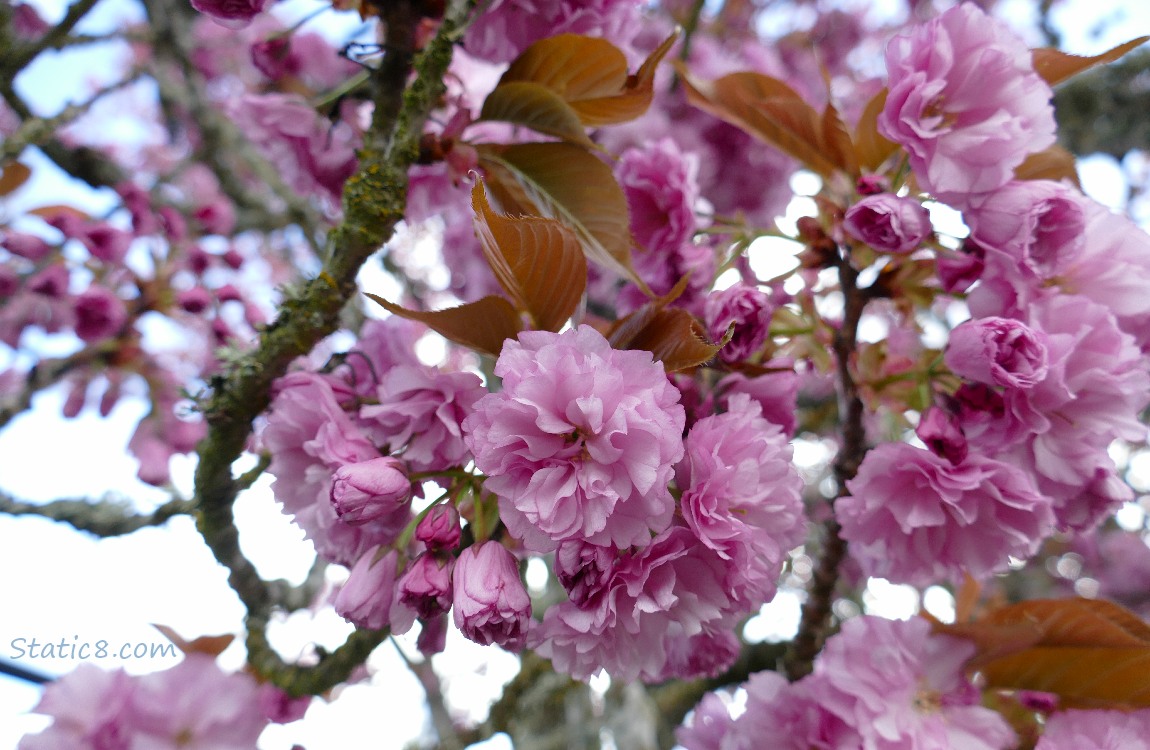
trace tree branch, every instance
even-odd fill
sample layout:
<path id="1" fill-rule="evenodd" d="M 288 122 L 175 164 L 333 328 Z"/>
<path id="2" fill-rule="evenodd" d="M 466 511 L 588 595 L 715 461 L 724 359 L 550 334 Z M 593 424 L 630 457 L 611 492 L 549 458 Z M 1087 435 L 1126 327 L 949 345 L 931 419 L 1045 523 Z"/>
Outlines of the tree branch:
<path id="1" fill-rule="evenodd" d="M 865 430 L 863 425 L 864 407 L 852 371 L 851 361 L 856 350 L 858 325 L 869 296 L 868 291 L 857 288 L 858 271 L 854 269 L 848 254 L 838 259 L 839 280 L 845 307 L 843 321 L 835 332 L 832 346 L 836 357 L 839 392 L 839 411 L 842 428 L 842 443 L 833 467 L 838 487 L 838 498 L 847 494 L 846 482 L 855 476 L 866 452 Z M 794 682 L 809 673 L 825 639 L 838 578 L 838 569 L 846 553 L 846 543 L 840 536 L 841 527 L 833 515 L 824 523 L 822 549 L 803 605 L 799 630 L 783 660 L 788 678 Z"/>
<path id="2" fill-rule="evenodd" d="M 319 664 L 311 667 L 289 665 L 268 645 L 265 634 L 272 603 L 252 564 L 240 553 L 232 508 L 240 486 L 232 475 L 232 465 L 243 452 L 255 418 L 269 406 L 272 382 L 286 372 L 288 365 L 338 328 L 340 311 L 356 291 L 355 277 L 362 265 L 391 235 L 404 214 L 408 170 L 418 157 L 418 143 L 425 121 L 444 93 L 443 80 L 450 62 L 453 34 L 466 12 L 465 3 L 451 10 L 426 48 L 413 60 L 389 53 L 373 77 L 376 111 L 357 170 L 344 189 L 344 220 L 328 237 L 328 257 L 320 274 L 283 302 L 279 318 L 262 332 L 258 347 L 211 381 L 213 393 L 204 410 L 209 432 L 198 448 L 199 460 L 195 477 L 195 501 L 200 511 L 200 530 L 216 558 L 230 570 L 229 581 L 249 611 L 247 619 L 249 661 L 257 672 L 293 695 L 323 692 L 344 680 L 385 636 L 387 631 L 356 631 L 340 649 L 322 656 Z M 414 41 L 415 28 L 407 1 L 382 6 L 391 50 L 403 36 Z M 409 88 L 403 89 L 413 68 L 416 76 Z"/>
<path id="3" fill-rule="evenodd" d="M 88 532 L 100 537 L 111 537 L 129 534 L 143 528 L 162 525 L 176 515 L 188 515 L 194 512 L 194 506 L 190 501 L 178 498 L 172 499 L 149 514 L 136 514 L 130 502 L 123 498 L 109 497 L 96 501 L 84 499 L 62 499 L 40 504 L 29 503 L 16 500 L 6 493 L 0 492 L 0 513 L 16 516 L 33 515 L 69 524 L 78 530 Z"/>
<path id="4" fill-rule="evenodd" d="M 12 44 L 8 38 L 6 46 L 11 50 L 7 55 L 0 56 L 0 79 L 11 80 L 40 54 L 47 49 L 56 47 L 64 41 L 75 26 L 96 4 L 100 0 L 79 0 L 70 6 L 63 19 L 56 25 L 48 30 L 38 39 L 30 43 L 22 44 Z"/>

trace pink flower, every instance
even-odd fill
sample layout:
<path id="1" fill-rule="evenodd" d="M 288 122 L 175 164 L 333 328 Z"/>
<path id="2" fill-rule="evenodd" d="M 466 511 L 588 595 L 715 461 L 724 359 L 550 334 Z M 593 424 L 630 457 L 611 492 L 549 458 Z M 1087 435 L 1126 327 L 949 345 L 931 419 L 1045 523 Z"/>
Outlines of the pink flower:
<path id="1" fill-rule="evenodd" d="M 675 505 L 668 488 L 674 464 L 683 455 L 682 432 L 686 417 L 677 392 L 648 351 L 614 351 L 599 332 L 586 325 L 558 334 L 541 331 L 523 332 L 517 341 L 506 341 L 494 371 L 503 381 L 502 391 L 484 396 L 463 424 L 466 442 L 479 469 L 487 474 L 486 489 L 498 496 L 501 519 L 513 535 L 534 551 L 549 551 L 568 538 L 624 547 L 649 543 L 651 534 L 667 528 Z"/>
<path id="2" fill-rule="evenodd" d="M 974 653 L 974 644 L 944 636 L 932 636 L 930 623 L 918 617 L 907 621 L 891 621 L 869 615 L 846 620 L 840 632 L 830 638 L 816 661 L 813 673 L 801 682 L 819 710 L 835 718 L 858 735 L 857 742 L 832 746 L 898 750 L 909 747 L 918 750 L 1005 750 L 1013 747 L 1018 740 L 1003 716 L 980 705 L 980 692 L 964 677 L 964 664 Z"/>
<path id="3" fill-rule="evenodd" d="M 34 711 L 53 717 L 53 723 L 41 733 L 24 737 L 19 743 L 18 750 L 56 750 L 60 748 L 76 748 L 82 750 L 128 750 L 132 730 L 125 725 L 124 712 L 136 683 L 134 679 L 121 670 L 105 671 L 87 663 L 83 663 L 73 671 L 48 685 Z"/>
<path id="4" fill-rule="evenodd" d="M 1147 738 L 1150 734 L 1150 709 L 1136 711 L 1098 710 L 1070 710 L 1056 713 L 1048 718 L 1035 750 L 1114 750 L 1145 747 Z"/>
<path id="5" fill-rule="evenodd" d="M 660 257 L 674 252 L 693 237 L 697 222 L 693 211 L 699 198 L 697 157 L 682 152 L 671 138 L 663 138 L 640 148 L 630 148 L 622 154 L 615 169 L 616 175 L 625 193 L 630 211 L 632 234 L 645 252 L 641 257 Z"/>
<path id="6" fill-rule="evenodd" d="M 495 63 L 509 62 L 534 42 L 545 37 L 568 33 L 605 37 L 619 43 L 627 43 L 635 33 L 639 4 L 632 0 L 507 0 L 493 0 L 468 28 L 464 44 L 467 53 Z"/>
<path id="7" fill-rule="evenodd" d="M 195 9 L 208 16 L 217 23 L 231 29 L 239 29 L 248 25 L 254 17 L 263 12 L 272 0 L 191 0 L 191 4 Z"/>
<path id="8" fill-rule="evenodd" d="M 125 231 L 104 223 L 97 223 L 84 228 L 78 236 L 93 257 L 109 264 L 118 264 L 123 262 L 132 240 L 132 234 Z"/>
<path id="9" fill-rule="evenodd" d="M 678 728 L 675 734 L 676 741 L 687 750 L 721 750 L 727 745 L 725 740 L 734 723 L 726 703 L 718 693 L 707 693 L 691 712 L 688 722 Z"/>
<path id="10" fill-rule="evenodd" d="M 968 454 L 969 447 L 965 436 L 954 418 L 942 409 L 932 407 L 925 412 L 915 430 L 916 435 L 935 455 L 943 457 L 953 464 L 960 464 Z"/>
<path id="11" fill-rule="evenodd" d="M 421 553 L 410 564 L 398 583 L 400 600 L 417 613 L 419 617 L 426 620 L 446 612 L 452 605 L 452 572 L 455 560 L 449 556 L 443 559 L 428 553 Z"/>
<path id="12" fill-rule="evenodd" d="M 843 228 L 849 235 L 881 252 L 900 254 L 914 252 L 933 231 L 929 214 L 919 201 L 886 193 L 865 197 L 849 208 L 844 216 Z"/>
<path id="13" fill-rule="evenodd" d="M 459 514 L 455 507 L 449 504 L 440 504 L 433 507 L 419 523 L 415 531 L 415 538 L 425 544 L 430 551 L 454 550 L 459 545 L 461 538 L 461 530 Z"/>
<path id="14" fill-rule="evenodd" d="M 893 39 L 886 52 L 890 92 L 878 122 L 879 133 L 906 148 L 912 169 L 923 189 L 936 194 L 966 194 L 992 191 L 1008 182 L 1025 156 L 1054 144 L 1055 125 L 1051 103 L 1052 90 L 1033 70 L 1030 51 L 1003 23 L 986 15 L 973 4 L 964 2 L 907 34 Z"/>
<path id="15" fill-rule="evenodd" d="M 53 250 L 52 246 L 36 235 L 18 232 L 6 231 L 0 244 L 10 253 L 38 262 L 47 257 Z"/>
<path id="16" fill-rule="evenodd" d="M 852 557 L 861 565 L 864 574 L 922 587 L 941 580 L 960 581 L 966 572 L 978 580 L 1007 568 L 1009 557 L 1026 558 L 1033 554 L 1053 529 L 1054 519 L 1050 499 L 1037 493 L 1030 478 L 1018 468 L 973 453 L 957 466 L 931 453 L 903 443 L 883 443 L 867 453 L 855 478 L 846 483 L 851 494 L 836 501 L 835 510 Z"/>
<path id="17" fill-rule="evenodd" d="M 120 332 L 128 318 L 127 310 L 123 302 L 115 293 L 103 286 L 93 285 L 76 297 L 73 303 L 75 311 L 75 331 L 78 337 L 89 343 L 115 335 Z"/>
<path id="18" fill-rule="evenodd" d="M 268 718 L 260 708 L 260 688 L 247 673 L 224 673 L 210 655 L 186 654 L 184 660 L 171 669 L 139 677 L 128 708 L 129 722 L 133 730 L 132 747 L 176 747 L 203 750 L 250 750 L 268 724 Z"/>
<path id="19" fill-rule="evenodd" d="M 273 455 L 268 471 L 275 477 L 272 487 L 276 499 L 313 542 L 319 554 L 332 561 L 351 566 L 371 546 L 393 542 L 406 523 L 406 516 L 399 513 L 385 514 L 360 526 L 353 526 L 340 520 L 331 502 L 333 474 L 341 467 L 380 458 L 379 451 L 354 424 L 337 399 L 351 400 L 354 396 L 349 387 L 335 378 L 295 371 L 276 382 L 277 393 L 261 437 L 264 448 Z"/>
<path id="20" fill-rule="evenodd" d="M 412 492 L 411 483 L 408 479 L 406 467 L 400 460 L 387 456 L 352 464 L 345 464 L 336 469 L 332 479 L 330 496 L 332 504 L 342 522 L 355 526 L 399 514 L 406 518 L 409 514 L 409 503 Z"/>
<path id="21" fill-rule="evenodd" d="M 530 599 L 520 578 L 518 564 L 511 552 L 497 542 L 487 541 L 467 548 L 459 555 L 454 572 L 453 618 L 456 626 L 469 639 L 484 645 L 497 644 L 509 650 L 520 650 L 524 645 L 531 620 Z"/>
<path id="22" fill-rule="evenodd" d="M 389 447 L 390 452 L 397 454 L 415 471 L 434 471 L 459 466 L 468 461 L 468 451 L 464 444 L 461 425 L 485 391 L 477 375 L 463 372 L 433 372 L 422 366 L 393 367 L 382 378 L 378 390 L 379 404 L 360 408 L 359 423 L 378 445 Z"/>
<path id="23" fill-rule="evenodd" d="M 1007 318 L 990 317 L 965 321 L 951 332 L 945 355 L 946 365 L 956 374 L 978 383 L 1020 389 L 1030 389 L 1046 377 L 1048 370 L 1048 356 L 1045 333 L 1033 330 L 1020 321 Z"/>
<path id="24" fill-rule="evenodd" d="M 708 333 L 713 341 L 718 342 L 723 338 L 729 326 L 734 325 L 733 337 L 719 352 L 719 358 L 726 362 L 741 362 L 750 359 L 762 349 L 768 336 L 770 323 L 774 308 L 768 294 L 755 287 L 739 283 L 721 291 L 712 292 L 705 301 L 704 312 Z"/>
<path id="25" fill-rule="evenodd" d="M 587 552 L 568 555 L 571 562 L 581 557 L 592 565 L 577 587 L 571 586 L 571 571 L 568 567 L 566 584 L 578 592 L 579 598 L 550 607 L 528 645 L 551 660 L 556 670 L 584 680 L 603 667 L 614 677 L 626 681 L 640 678 L 652 681 L 667 671 L 670 645 L 672 655 L 681 649 L 681 639 L 732 626 L 737 606 L 727 592 L 731 566 L 706 547 L 684 526 L 672 526 L 647 545 L 628 554 L 604 547 L 599 555 Z M 683 659 L 676 666 L 678 671 L 690 665 Z M 706 659 L 696 666 L 709 668 Z"/>
<path id="26" fill-rule="evenodd" d="M 352 568 L 349 576 L 334 598 L 333 607 L 340 616 L 360 627 L 371 629 L 379 629 L 390 626 L 393 633 L 398 634 L 408 631 L 414 620 L 414 612 L 399 600 L 396 584 L 397 568 L 397 554 L 393 549 L 385 554 L 379 546 L 370 549 L 362 555 Z"/>
<path id="27" fill-rule="evenodd" d="M 242 97 L 235 106 L 232 117 L 242 125 L 248 138 L 279 168 L 287 184 L 304 194 L 320 193 L 336 203 L 342 194 L 343 185 L 354 172 L 357 162 L 355 151 L 357 138 L 350 128 L 337 126 L 321 118 L 312 107 L 298 95 L 274 94 L 249 94 Z"/>
<path id="28" fill-rule="evenodd" d="M 685 439 L 685 457 L 676 470 L 676 484 L 682 492 L 680 503 L 683 519 L 698 538 L 723 559 L 732 561 L 735 577 L 728 590 L 750 611 L 773 597 L 786 553 L 804 540 L 806 528 L 802 496 L 803 481 L 791 463 L 792 450 L 787 437 L 779 427 L 762 418 L 759 405 L 744 393 L 730 398 L 727 413 L 700 419 Z"/>
<path id="29" fill-rule="evenodd" d="M 737 372 L 725 376 L 716 387 L 721 393 L 720 401 L 723 405 L 736 394 L 745 393 L 759 403 L 764 418 L 782 428 L 786 434 L 793 435 L 797 425 L 797 400 L 799 384 L 799 375 L 794 369 L 795 364 L 791 359 L 779 358 L 763 364 L 765 368 L 772 371 L 753 377 L 749 377 Z"/>

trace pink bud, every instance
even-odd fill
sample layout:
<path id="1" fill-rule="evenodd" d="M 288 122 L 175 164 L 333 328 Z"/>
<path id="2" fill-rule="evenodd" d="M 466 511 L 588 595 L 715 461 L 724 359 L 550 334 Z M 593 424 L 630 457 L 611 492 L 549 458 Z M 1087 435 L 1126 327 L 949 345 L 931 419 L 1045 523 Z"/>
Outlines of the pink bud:
<path id="1" fill-rule="evenodd" d="M 209 306 L 211 302 L 211 295 L 207 290 L 201 287 L 196 287 L 180 292 L 177 296 L 177 303 L 186 311 L 193 314 L 198 314 L 204 312 Z"/>
<path id="2" fill-rule="evenodd" d="M 334 472 L 330 497 L 332 504 L 341 520 L 350 525 L 356 526 L 406 511 L 411 497 L 411 487 L 405 464 L 398 459 L 388 456 L 353 464 L 343 464 Z"/>
<path id="3" fill-rule="evenodd" d="M 68 290 L 69 276 L 67 269 L 61 264 L 53 264 L 45 268 L 31 278 L 27 284 L 28 291 L 53 299 L 59 299 L 65 296 Z"/>
<path id="4" fill-rule="evenodd" d="M 236 220 L 235 211 L 231 203 L 221 196 L 200 207 L 195 211 L 194 216 L 205 233 L 211 234 L 228 235 L 234 229 Z"/>
<path id="5" fill-rule="evenodd" d="M 426 619 L 444 613 L 450 608 L 452 601 L 451 575 L 454 562 L 453 558 L 440 559 L 432 554 L 422 553 L 410 564 L 398 584 L 401 602 L 415 610 L 419 617 Z"/>
<path id="6" fill-rule="evenodd" d="M 415 532 L 416 539 L 423 542 L 429 550 L 435 551 L 442 550 L 453 550 L 458 546 L 461 538 L 461 531 L 459 515 L 455 507 L 449 504 L 441 504 L 432 508 L 419 523 Z"/>
<path id="7" fill-rule="evenodd" d="M 364 553 L 352 568 L 348 579 L 335 597 L 332 605 L 340 616 L 360 627 L 379 629 L 389 625 L 392 605 L 395 593 L 395 580 L 398 554 L 393 550 L 376 560 L 381 547 L 377 546 Z"/>
<path id="8" fill-rule="evenodd" d="M 848 234 L 881 252 L 896 253 L 908 253 L 914 251 L 932 231 L 929 212 L 916 200 L 885 193 L 865 197 L 847 210 L 843 222 L 843 228 Z"/>
<path id="9" fill-rule="evenodd" d="M 524 645 L 530 623 L 531 604 L 530 599 L 520 578 L 518 565 L 512 553 L 496 541 L 487 541 L 469 547 L 462 552 L 456 564 L 454 575 L 453 615 L 455 624 L 467 638 L 483 645 L 497 644 L 507 649 L 520 650 Z"/>
<path id="10" fill-rule="evenodd" d="M 240 29 L 246 27 L 254 17 L 262 12 L 271 0 L 191 0 L 192 7 L 208 16 L 217 23 L 230 29 Z"/>
<path id="11" fill-rule="evenodd" d="M 448 615 L 444 613 L 437 616 L 423 621 L 421 630 L 417 639 L 417 648 L 426 658 L 442 652 L 445 648 L 448 625 Z"/>
<path id="12" fill-rule="evenodd" d="M 1044 379 L 1048 371 L 1047 337 L 1043 332 L 1033 330 L 1020 321 L 1009 318 L 987 317 L 967 321 L 953 329 L 944 357 L 947 366 L 956 374 L 973 381 L 989 385 L 1023 389 L 1031 388 Z"/>
<path id="13" fill-rule="evenodd" d="M 128 317 L 127 310 L 123 302 L 115 293 L 103 286 L 93 285 L 74 299 L 74 309 L 76 318 L 75 329 L 77 336 L 86 342 L 93 342 L 116 335 L 123 327 Z"/>
<path id="14" fill-rule="evenodd" d="M 15 232 L 7 232 L 4 237 L 2 244 L 4 248 L 13 254 L 38 262 L 52 252 L 53 247 L 39 237 L 31 234 Z"/>
<path id="15" fill-rule="evenodd" d="M 107 224 L 102 223 L 88 227 L 78 239 L 87 247 L 92 257 L 109 264 L 118 264 L 122 262 L 127 252 L 132 239 L 132 234 Z"/>

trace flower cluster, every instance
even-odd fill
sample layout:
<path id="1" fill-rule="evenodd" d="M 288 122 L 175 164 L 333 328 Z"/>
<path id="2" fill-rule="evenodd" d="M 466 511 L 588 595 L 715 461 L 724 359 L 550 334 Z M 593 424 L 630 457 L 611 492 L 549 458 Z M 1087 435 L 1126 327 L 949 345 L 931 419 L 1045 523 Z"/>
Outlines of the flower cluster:
<path id="1" fill-rule="evenodd" d="M 310 702 L 310 696 L 293 700 L 271 684 L 260 685 L 248 674 L 222 672 L 212 656 L 189 652 L 177 666 L 167 670 L 136 677 L 119 670 L 109 672 L 87 664 L 47 687 L 35 711 L 53 716 L 54 722 L 43 732 L 23 738 L 19 750 L 47 750 L 61 747 L 118 750 L 140 747 L 209 747 L 224 750 L 250 750 L 270 722 L 289 723 L 302 717 Z"/>

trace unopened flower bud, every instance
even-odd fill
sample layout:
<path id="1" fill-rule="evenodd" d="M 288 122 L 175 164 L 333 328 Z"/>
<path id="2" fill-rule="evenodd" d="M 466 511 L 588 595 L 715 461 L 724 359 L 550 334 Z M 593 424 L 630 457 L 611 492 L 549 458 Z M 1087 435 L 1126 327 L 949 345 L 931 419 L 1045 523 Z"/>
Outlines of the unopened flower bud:
<path id="1" fill-rule="evenodd" d="M 452 590 L 451 575 L 454 564 L 454 558 L 438 559 L 434 554 L 424 553 L 411 562 L 398 584 L 401 602 L 415 610 L 419 617 L 427 619 L 446 612 L 450 608 L 452 600 Z"/>
<path id="2" fill-rule="evenodd" d="M 510 551 L 494 540 L 467 547 L 461 554 L 456 564 L 454 575 L 453 615 L 455 624 L 467 638 L 483 645 L 497 644 L 507 649 L 518 650 L 524 646 L 530 621 L 530 600 L 519 574 L 518 564 Z"/>
<path id="3" fill-rule="evenodd" d="M 333 477 L 330 499 L 341 520 L 350 525 L 362 525 L 406 509 L 411 496 L 411 486 L 404 463 L 398 459 L 388 456 L 353 464 L 345 464 L 336 470 Z"/>
<path id="4" fill-rule="evenodd" d="M 425 544 L 429 550 L 435 551 L 442 550 L 452 550 L 459 546 L 461 535 L 461 531 L 459 515 L 455 507 L 449 504 L 441 504 L 432 508 L 419 523 L 415 532 L 415 538 Z"/>

